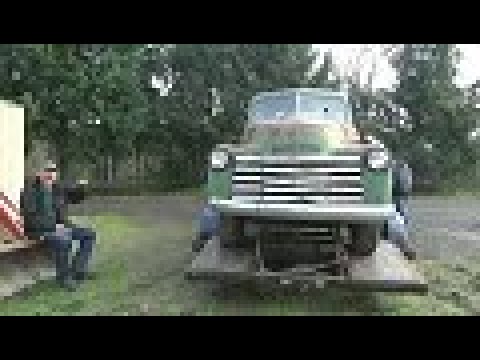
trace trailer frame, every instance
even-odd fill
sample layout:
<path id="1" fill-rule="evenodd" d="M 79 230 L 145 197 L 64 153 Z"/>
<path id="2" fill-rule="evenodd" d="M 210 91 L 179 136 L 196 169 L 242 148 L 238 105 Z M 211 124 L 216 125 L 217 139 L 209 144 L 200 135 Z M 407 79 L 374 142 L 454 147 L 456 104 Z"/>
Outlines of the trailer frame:
<path id="1" fill-rule="evenodd" d="M 222 247 L 218 236 L 213 236 L 195 257 L 186 272 L 188 278 L 194 280 L 207 280 L 232 282 L 251 280 L 260 283 L 267 283 L 286 286 L 293 285 L 299 285 L 316 288 L 339 287 L 355 290 L 424 293 L 428 292 L 428 285 L 424 277 L 415 268 L 414 262 L 408 261 L 399 249 L 385 240 L 381 240 L 376 250 L 371 256 L 361 259 L 349 259 L 348 274 L 344 275 L 330 275 L 317 271 L 306 272 L 284 271 L 269 271 L 262 266 L 258 244 L 256 254 L 236 251 Z"/>

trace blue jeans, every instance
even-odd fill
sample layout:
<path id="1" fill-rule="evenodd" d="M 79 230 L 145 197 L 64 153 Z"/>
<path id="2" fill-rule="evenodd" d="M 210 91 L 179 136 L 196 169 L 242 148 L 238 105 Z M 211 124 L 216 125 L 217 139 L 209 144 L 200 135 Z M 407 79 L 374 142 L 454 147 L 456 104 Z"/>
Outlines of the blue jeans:
<path id="1" fill-rule="evenodd" d="M 396 208 L 397 210 L 403 218 L 405 222 L 406 225 L 408 225 L 410 218 L 409 209 L 407 203 L 407 198 L 403 197 L 396 200 Z"/>
<path id="2" fill-rule="evenodd" d="M 54 257 L 57 274 L 57 277 L 63 279 L 69 276 L 72 272 L 76 274 L 81 274 L 87 272 L 90 259 L 96 239 L 96 234 L 92 230 L 76 226 L 67 227 L 69 233 L 65 234 L 59 234 L 58 232 L 45 234 L 44 239 L 48 247 L 52 250 Z M 74 240 L 78 242 L 78 249 L 74 255 L 71 254 Z M 70 260 L 71 255 L 72 256 L 71 263 Z"/>
<path id="3" fill-rule="evenodd" d="M 203 208 L 199 217 L 199 235 L 201 239 L 209 239 L 214 236 L 219 234 L 218 233 L 220 225 L 220 215 L 218 211 L 212 206 L 207 205 Z"/>
<path id="4" fill-rule="evenodd" d="M 409 251 L 408 239 L 410 220 L 410 215 L 406 197 L 400 197 L 395 200 L 395 204 L 398 216 L 399 217 L 393 217 L 387 221 L 387 236 L 389 241 L 394 244 L 398 247 L 403 251 Z"/>

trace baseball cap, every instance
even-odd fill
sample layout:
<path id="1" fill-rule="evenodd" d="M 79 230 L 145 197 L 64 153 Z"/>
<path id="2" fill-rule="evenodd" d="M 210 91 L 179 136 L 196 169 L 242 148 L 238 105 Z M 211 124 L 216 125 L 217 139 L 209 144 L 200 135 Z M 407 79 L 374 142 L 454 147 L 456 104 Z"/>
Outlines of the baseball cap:
<path id="1" fill-rule="evenodd" d="M 53 162 L 48 162 L 44 168 L 43 171 L 48 172 L 57 172 L 58 169 L 57 168 L 56 164 Z"/>

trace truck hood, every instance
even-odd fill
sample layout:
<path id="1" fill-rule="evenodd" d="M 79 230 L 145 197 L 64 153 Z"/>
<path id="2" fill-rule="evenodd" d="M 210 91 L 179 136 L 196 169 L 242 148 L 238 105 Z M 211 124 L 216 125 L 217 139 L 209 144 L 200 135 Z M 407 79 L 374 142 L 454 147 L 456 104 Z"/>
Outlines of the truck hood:
<path id="1" fill-rule="evenodd" d="M 353 148 L 361 148 L 360 137 L 353 126 L 336 124 L 325 126 L 295 126 L 289 127 L 283 126 L 274 127 L 272 126 L 253 129 L 247 146 L 255 152 L 272 153 L 314 153 L 325 154 Z"/>

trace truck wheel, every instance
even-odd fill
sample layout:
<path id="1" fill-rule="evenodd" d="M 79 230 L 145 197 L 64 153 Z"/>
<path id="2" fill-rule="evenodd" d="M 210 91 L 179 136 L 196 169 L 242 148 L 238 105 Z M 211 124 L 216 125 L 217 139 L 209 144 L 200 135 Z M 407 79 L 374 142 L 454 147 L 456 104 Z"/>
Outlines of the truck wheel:
<path id="1" fill-rule="evenodd" d="M 351 226 L 351 242 L 347 248 L 349 255 L 356 257 L 363 257 L 370 256 L 376 249 L 378 245 L 379 241 L 379 229 L 377 225 L 365 224 L 358 224 Z"/>

